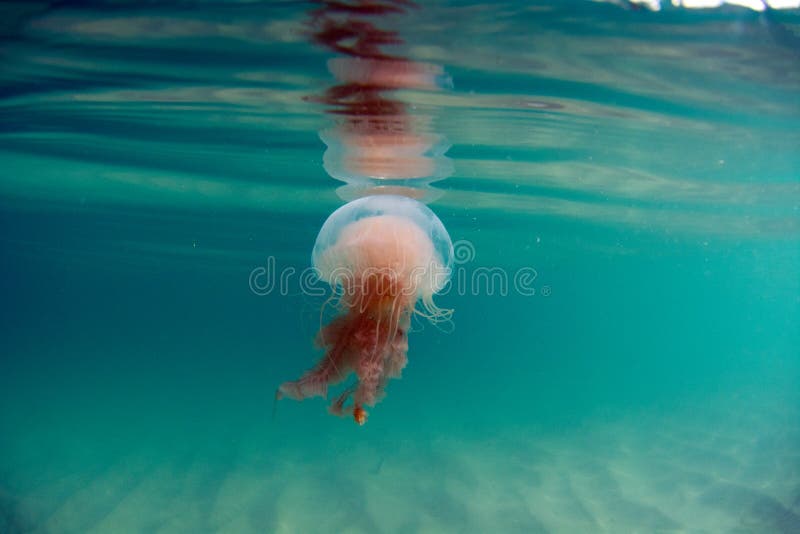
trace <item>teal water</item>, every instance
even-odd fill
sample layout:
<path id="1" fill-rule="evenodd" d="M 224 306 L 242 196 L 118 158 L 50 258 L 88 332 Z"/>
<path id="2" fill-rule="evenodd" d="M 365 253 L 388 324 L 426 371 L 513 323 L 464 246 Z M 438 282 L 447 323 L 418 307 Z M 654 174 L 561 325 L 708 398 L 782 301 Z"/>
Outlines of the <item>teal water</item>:
<path id="1" fill-rule="evenodd" d="M 3 3 L 0 76 L 0 532 L 799 532 L 800 526 L 800 16 L 797 11 L 646 9 L 588 2 L 478 4 L 442 1 L 375 19 L 405 41 L 391 49 L 409 60 L 439 65 L 453 84 L 391 93 L 445 149 L 449 176 L 430 185 L 430 205 L 457 244 L 456 273 L 536 271 L 527 293 L 454 286 L 436 302 L 454 310 L 453 324 L 437 327 L 416 319 L 409 337 L 409 364 L 362 426 L 329 415 L 321 398 L 273 403 L 278 384 L 296 378 L 320 356 L 312 346 L 325 296 L 305 294 L 296 279 L 264 296 L 251 290 L 251 273 L 272 261 L 280 270 L 308 268 L 316 235 L 329 214 L 344 203 L 323 161 L 326 148 L 319 135 L 339 120 L 318 97 L 336 82 L 325 62 L 339 53 L 311 41 L 309 25 L 316 3 Z"/>

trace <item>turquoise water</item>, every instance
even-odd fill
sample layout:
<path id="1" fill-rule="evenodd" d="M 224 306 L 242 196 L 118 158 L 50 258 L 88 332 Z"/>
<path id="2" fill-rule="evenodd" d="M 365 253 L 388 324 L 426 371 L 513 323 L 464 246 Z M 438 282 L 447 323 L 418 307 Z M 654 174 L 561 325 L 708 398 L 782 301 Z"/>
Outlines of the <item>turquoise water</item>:
<path id="1" fill-rule="evenodd" d="M 437 304 L 455 310 L 451 326 L 413 320 L 407 366 L 362 427 L 328 414 L 323 399 L 273 402 L 277 386 L 300 375 L 321 355 L 312 345 L 326 297 L 303 291 L 296 277 L 265 295 L 250 288 L 254 269 L 309 268 L 314 240 L 328 215 L 360 190 L 343 189 L 320 134 L 348 122 L 324 96 L 337 82 L 326 61 L 344 55 L 314 37 L 314 13 L 325 5 L 300 3 L 24 3 L 3 3 L 0 79 L 0 532 L 800 532 L 800 59 L 798 11 L 647 9 L 587 2 L 475 4 L 445 1 L 364 19 L 404 41 L 383 49 L 412 62 L 439 67 L 430 85 L 387 90 L 382 97 L 403 104 L 406 131 L 433 139 L 426 157 L 439 177 L 402 182 L 427 199 L 456 244 L 455 280 Z M 488 290 L 487 272 L 535 273 L 525 289 Z"/>

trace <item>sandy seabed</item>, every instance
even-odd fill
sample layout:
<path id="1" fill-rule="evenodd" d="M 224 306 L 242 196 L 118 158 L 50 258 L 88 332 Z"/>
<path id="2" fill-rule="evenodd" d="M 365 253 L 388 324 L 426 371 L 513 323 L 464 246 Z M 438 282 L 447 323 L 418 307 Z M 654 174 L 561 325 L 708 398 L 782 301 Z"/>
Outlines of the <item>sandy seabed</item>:
<path id="1" fill-rule="evenodd" d="M 1 490 L 0 531 L 49 533 L 168 532 L 681 532 L 800 533 L 800 408 L 791 402 L 741 399 L 651 417 L 646 413 L 611 418 L 557 433 L 543 434 L 525 426 L 478 438 L 460 438 L 444 434 L 424 439 L 388 439 L 381 443 L 328 449 L 328 454 L 309 454 L 307 450 L 286 448 L 268 455 L 238 439 L 235 453 L 216 463 L 199 453 L 164 460 L 146 453 L 127 455 L 101 467 L 50 477 L 42 475 L 22 491 Z"/>

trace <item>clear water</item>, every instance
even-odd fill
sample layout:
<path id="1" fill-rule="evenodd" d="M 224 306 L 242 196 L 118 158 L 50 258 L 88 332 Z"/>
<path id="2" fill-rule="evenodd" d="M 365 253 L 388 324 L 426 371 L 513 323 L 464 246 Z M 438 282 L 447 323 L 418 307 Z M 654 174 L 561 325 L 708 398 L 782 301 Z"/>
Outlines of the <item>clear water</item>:
<path id="1" fill-rule="evenodd" d="M 452 332 L 416 320 L 410 339 L 409 364 L 363 427 L 327 414 L 323 399 L 273 403 L 275 388 L 310 367 L 319 354 L 312 346 L 324 297 L 305 294 L 294 283 L 263 296 L 250 290 L 250 274 L 273 258 L 277 269 L 308 267 L 314 240 L 327 215 L 343 203 L 323 165 L 322 132 L 338 119 L 315 97 L 335 82 L 325 62 L 338 54 L 308 38 L 311 3 L 233 3 L 2 3 L 0 77 L 0 532 L 800 532 L 800 41 L 797 11 L 638 9 L 600 3 L 434 3 L 380 19 L 406 42 L 393 48 L 411 60 L 438 64 L 452 79 L 452 89 L 399 91 L 394 95 L 450 144 L 451 176 L 434 184 L 431 207 L 467 254 L 457 266 L 468 280 L 478 269 L 535 270 L 534 295 L 452 289 L 437 302 L 455 310 Z"/>

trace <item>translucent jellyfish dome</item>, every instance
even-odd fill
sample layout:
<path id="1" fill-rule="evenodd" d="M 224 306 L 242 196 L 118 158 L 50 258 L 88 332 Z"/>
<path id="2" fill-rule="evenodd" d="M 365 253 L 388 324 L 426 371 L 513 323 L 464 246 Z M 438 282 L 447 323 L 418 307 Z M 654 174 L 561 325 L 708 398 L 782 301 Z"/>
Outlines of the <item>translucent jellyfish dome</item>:
<path id="1" fill-rule="evenodd" d="M 443 288 L 449 279 L 453 258 L 453 245 L 444 225 L 428 207 L 418 201 L 400 195 L 375 195 L 354 200 L 336 210 L 325 222 L 318 235 L 312 254 L 313 265 L 319 272 L 320 277 L 334 287 L 344 287 L 368 272 L 390 272 L 396 278 L 411 304 L 421 298 L 426 307 L 433 307 L 431 297 Z"/>

